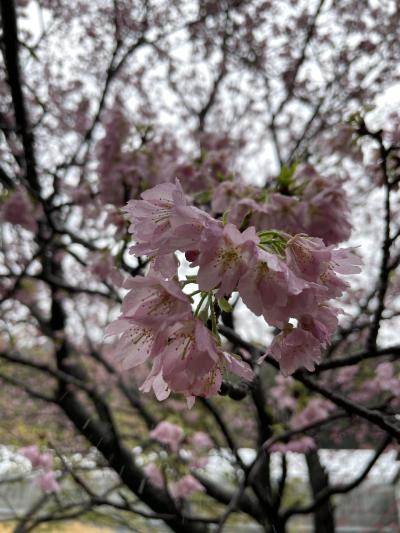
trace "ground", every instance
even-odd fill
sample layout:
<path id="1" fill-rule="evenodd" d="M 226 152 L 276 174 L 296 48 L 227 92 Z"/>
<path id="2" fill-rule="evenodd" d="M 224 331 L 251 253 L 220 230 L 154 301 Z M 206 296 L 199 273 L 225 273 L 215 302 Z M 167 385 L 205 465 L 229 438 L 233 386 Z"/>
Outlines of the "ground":
<path id="1" fill-rule="evenodd" d="M 112 530 L 105 528 L 99 528 L 87 524 L 76 522 L 70 522 L 63 524 L 57 523 L 51 528 L 48 526 L 41 531 L 48 533 L 57 533 L 55 532 L 64 533 L 112 533 Z M 12 533 L 13 529 L 13 525 L 9 524 L 0 524 L 0 533 Z M 41 530 L 37 530 L 38 532 Z"/>

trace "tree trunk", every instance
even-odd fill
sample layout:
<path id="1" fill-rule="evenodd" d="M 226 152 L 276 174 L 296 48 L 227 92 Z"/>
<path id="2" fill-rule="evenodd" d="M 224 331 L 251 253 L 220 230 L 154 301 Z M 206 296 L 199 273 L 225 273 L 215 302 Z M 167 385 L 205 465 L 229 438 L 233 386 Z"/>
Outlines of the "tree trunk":
<path id="1" fill-rule="evenodd" d="M 306 459 L 312 491 L 314 498 L 323 490 L 329 486 L 329 478 L 324 468 L 320 462 L 317 451 L 313 451 L 306 454 Z M 329 498 L 318 507 L 314 514 L 314 533 L 335 533 L 334 510 Z"/>

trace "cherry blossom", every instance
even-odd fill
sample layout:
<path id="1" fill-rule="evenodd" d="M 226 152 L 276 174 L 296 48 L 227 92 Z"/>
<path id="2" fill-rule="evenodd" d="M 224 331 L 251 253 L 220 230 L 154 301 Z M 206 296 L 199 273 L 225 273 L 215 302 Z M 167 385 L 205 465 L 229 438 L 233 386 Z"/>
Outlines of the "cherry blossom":
<path id="1" fill-rule="evenodd" d="M 193 493 L 206 491 L 201 483 L 195 479 L 192 475 L 188 474 L 176 482 L 171 485 L 171 493 L 175 499 L 185 499 L 191 496 Z"/>
<path id="2" fill-rule="evenodd" d="M 278 191 L 273 185 L 275 179 L 271 179 L 271 184 L 264 189 L 251 185 L 246 184 L 238 178 L 234 181 L 224 181 L 218 185 L 212 199 L 212 211 L 217 214 L 227 212 L 229 221 L 240 226 L 246 215 L 250 215 L 250 224 L 255 226 L 258 231 L 267 228 L 284 231 L 291 234 L 302 232 L 313 237 L 319 237 L 323 239 L 326 245 L 336 244 L 350 238 L 351 228 L 347 198 L 343 185 L 344 180 L 334 176 L 325 177 L 320 175 L 310 164 L 300 164 L 285 186 L 286 190 L 282 193 L 278 186 Z"/>
<path id="3" fill-rule="evenodd" d="M 309 332 L 300 328 L 295 328 L 289 323 L 282 332 L 275 337 L 267 351 L 273 358 L 279 362 L 281 372 L 284 376 L 288 376 L 300 367 L 304 367 L 308 370 L 312 371 L 315 367 L 315 363 L 320 360 L 321 348 L 319 341 Z"/>
<path id="4" fill-rule="evenodd" d="M 298 233 L 301 229 L 305 228 L 306 212 L 306 204 L 294 196 L 290 196 L 275 192 L 271 192 L 267 198 L 267 202 L 258 207 L 257 216 L 263 228 L 269 228 L 278 230 L 282 230 L 291 234 Z"/>
<path id="5" fill-rule="evenodd" d="M 396 397 L 400 397 L 400 381 L 396 375 L 396 370 L 394 366 L 391 362 L 385 362 L 377 365 L 376 370 L 376 380 L 381 390 L 389 392 Z"/>
<path id="6" fill-rule="evenodd" d="M 231 294 L 235 289 L 240 278 L 253 264 L 257 245 L 259 241 L 254 228 L 248 228 L 242 233 L 232 224 L 228 224 L 222 228 L 218 227 L 205 230 L 203 241 L 200 246 L 200 253 L 194 264 L 199 266 L 198 283 L 201 290 L 208 291 L 218 287 L 217 295 L 221 296 L 226 296 Z"/>
<path id="7" fill-rule="evenodd" d="M 301 316 L 299 323 L 303 329 L 310 332 L 320 343 L 322 347 L 326 347 L 329 343 L 334 332 L 335 332 L 338 322 L 337 315 L 341 310 L 331 308 L 326 306 L 320 306 L 315 309 L 314 314 L 305 314 Z"/>
<path id="8" fill-rule="evenodd" d="M 150 272 L 146 277 L 131 277 L 126 280 L 123 288 L 130 289 L 125 296 L 121 308 L 123 317 L 141 321 L 146 324 L 162 323 L 168 320 L 178 320 L 182 318 L 187 318 L 191 313 L 190 298 L 183 293 L 178 283 L 174 279 L 166 280 L 160 276 Z"/>
<path id="9" fill-rule="evenodd" d="M 319 398 L 313 398 L 308 402 L 307 406 L 298 413 L 291 419 L 290 424 L 294 429 L 297 429 L 307 425 L 327 418 L 334 407 L 329 401 Z"/>
<path id="10" fill-rule="evenodd" d="M 28 231 L 35 232 L 37 228 L 37 223 L 42 213 L 40 205 L 34 205 L 33 200 L 28 195 L 28 193 L 21 188 L 20 188 L 9 194 L 4 203 L 0 204 L 0 220 L 16 225 L 20 225 Z"/>
<path id="11" fill-rule="evenodd" d="M 41 453 L 39 449 L 36 445 L 32 445 L 20 449 L 19 453 L 25 457 L 30 461 L 32 468 L 35 472 L 34 482 L 41 490 L 47 494 L 57 493 L 61 489 L 56 478 L 56 473 L 52 470 L 53 464 L 53 458 L 51 454 L 47 452 Z"/>
<path id="12" fill-rule="evenodd" d="M 161 489 L 162 488 L 164 487 L 164 479 L 162 474 L 159 468 L 153 463 L 148 463 L 148 464 L 144 466 L 143 470 L 146 476 L 150 481 L 153 485 Z"/>
<path id="13" fill-rule="evenodd" d="M 145 362 L 149 358 L 154 343 L 157 330 L 150 326 L 129 318 L 120 318 L 110 324 L 106 329 L 106 336 L 110 336 L 121 335 L 115 345 L 113 350 L 122 364 L 123 369 L 127 369 L 135 367 Z"/>
<path id="14" fill-rule="evenodd" d="M 301 293 L 305 288 L 310 287 L 308 283 L 293 273 L 288 267 L 284 260 L 275 255 L 260 249 L 256 249 L 255 264 L 253 268 L 249 268 L 241 278 L 238 285 L 238 290 L 244 302 L 250 310 L 254 312 L 258 316 L 262 314 L 266 320 L 273 323 L 275 320 L 277 308 L 285 308 L 288 304 L 290 295 L 296 295 Z"/>
<path id="15" fill-rule="evenodd" d="M 32 468 L 42 468 L 48 470 L 52 468 L 53 462 L 53 458 L 51 454 L 47 452 L 41 453 L 39 449 L 36 445 L 32 445 L 19 449 L 19 453 L 31 462 Z"/>
<path id="16" fill-rule="evenodd" d="M 131 289 L 124 299 L 121 317 L 109 332 L 122 334 L 117 347 L 126 365 L 135 366 L 150 358 L 154 364 L 141 389 L 147 391 L 153 388 L 158 398 L 166 398 L 171 391 L 184 393 L 188 399 L 193 396 L 209 396 L 218 392 L 222 381 L 222 370 L 228 369 L 248 380 L 251 374 L 233 358 L 219 349 L 201 320 L 193 320 L 189 301 L 174 278 L 174 271 L 179 266 L 173 254 L 177 251 L 183 251 L 192 267 L 199 267 L 195 280 L 204 300 L 208 293 L 207 308 L 213 323 L 213 334 L 217 335 L 217 321 L 213 314 L 214 298 L 228 297 L 237 290 L 247 307 L 257 315 L 262 315 L 267 322 L 283 330 L 273 341 L 270 352 L 280 363 L 283 374 L 287 375 L 303 365 L 311 371 L 336 330 L 338 310 L 328 307 L 328 301 L 341 295 L 348 285 L 337 274 L 349 275 L 359 272 L 361 262 L 352 249 L 336 249 L 319 238 L 300 233 L 293 235 L 273 229 L 283 217 L 287 221 L 290 213 L 298 213 L 289 224 L 304 226 L 305 214 L 304 207 L 298 208 L 299 200 L 277 193 L 270 193 L 267 203 L 258 210 L 270 209 L 270 214 L 262 220 L 268 226 L 257 234 L 253 225 L 242 231 L 232 222 L 223 223 L 210 217 L 207 213 L 188 204 L 180 182 L 159 185 L 142 193 L 142 200 L 130 200 L 126 209 L 137 244 L 131 249 L 135 254 L 146 253 L 153 256 L 147 277 L 128 281 L 124 287 Z M 246 186 L 236 191 L 230 186 L 220 186 L 220 196 L 214 202 L 214 208 L 223 208 L 227 198 L 247 193 Z M 289 319 L 297 319 L 298 327 L 293 329 Z M 276 219 L 271 214 L 272 205 L 277 211 Z M 257 195 L 250 186 L 249 194 Z M 325 182 L 320 180 L 321 188 Z"/>
<path id="17" fill-rule="evenodd" d="M 39 474 L 35 479 L 35 482 L 40 488 L 44 493 L 49 494 L 56 493 L 60 491 L 60 486 L 57 481 L 55 472 L 50 471 Z"/>
<path id="18" fill-rule="evenodd" d="M 166 280 L 154 274 L 150 273 L 147 277 L 141 277 L 129 278 L 123 286 L 129 290 L 124 299 L 122 306 L 122 315 L 107 327 L 105 334 L 111 336 L 120 335 L 114 351 L 123 362 L 123 368 L 131 368 L 143 363 L 151 356 L 153 345 L 161 327 L 165 327 L 167 323 L 182 319 L 188 318 L 191 313 L 190 299 L 182 292 L 178 283 L 174 280 Z"/>
<path id="19" fill-rule="evenodd" d="M 22 455 L 31 462 L 33 468 L 40 467 L 41 465 L 41 454 L 39 449 L 37 445 L 32 445 L 30 446 L 24 447 L 20 449 L 19 448 L 19 453 Z"/>
<path id="20" fill-rule="evenodd" d="M 343 186 L 343 181 L 333 175 L 327 178 L 318 175 L 312 167 L 311 171 L 314 175 L 312 179 L 307 180 L 307 166 L 301 170 L 301 173 L 306 173 L 302 181 L 306 184 L 302 194 L 302 201 L 305 206 L 305 218 L 304 231 L 311 236 L 320 237 L 327 245 L 336 244 L 348 240 L 350 236 L 352 227 L 349 218 L 349 209 L 345 192 Z"/>
<path id="21" fill-rule="evenodd" d="M 150 437 L 156 440 L 161 443 L 169 446 L 171 450 L 177 452 L 182 441 L 184 437 L 184 433 L 181 427 L 175 424 L 171 423 L 167 421 L 161 421 L 150 433 Z"/>
<path id="22" fill-rule="evenodd" d="M 399 112 L 390 113 L 380 94 L 398 83 L 399 2 L 340 2 L 209 0 L 194 2 L 109 2 L 12 0 L 3 6 L 0 147 L 1 290 L 1 380 L 5 401 L 1 404 L 5 442 L 13 444 L 29 432 L 71 457 L 61 476 L 53 470 L 53 454 L 33 446 L 26 449 L 35 482 L 47 494 L 57 491 L 61 478 L 79 485 L 81 461 L 72 452 L 89 453 L 94 470 L 107 469 L 120 480 L 122 496 L 175 531 L 217 529 L 236 520 L 283 532 L 297 515 L 309 514 L 316 531 L 322 521 L 333 531 L 335 493 L 354 488 L 365 476 L 334 481 L 318 466 L 318 452 L 308 457 L 310 488 L 307 501 L 293 493 L 283 456 L 280 480 L 258 461 L 251 465 L 237 454 L 243 447 L 289 451 L 308 453 L 333 436 L 338 447 L 351 444 L 376 447 L 374 463 L 385 449 L 396 446 L 400 394 L 397 332 L 399 319 L 399 215 L 400 141 Z M 230 486 L 207 470 L 194 474 L 221 445 L 240 487 Z M 350 285 L 361 264 L 357 251 L 342 244 L 350 237 L 352 219 L 357 225 L 354 243 L 367 228 L 372 245 L 360 249 L 368 258 L 364 276 Z M 51 499 L 51 509 L 36 513 L 31 525 L 69 510 L 63 497 Z M 77 490 L 75 508 L 90 511 L 98 501 Z M 122 513 L 129 523 L 136 508 L 116 506 L 110 518 L 117 524 Z M 193 493 L 210 503 L 204 511 L 184 500 Z M 171 437 L 156 424 L 163 420 L 179 428 Z M 335 338 L 341 307 L 347 311 Z M 262 367 L 253 366 L 262 352 L 267 352 Z M 100 341 L 104 330 L 114 338 Z M 309 433 L 300 428 L 318 423 Z"/>
<path id="23" fill-rule="evenodd" d="M 200 448 L 205 449 L 210 448 L 214 446 L 213 442 L 208 434 L 202 431 L 197 431 L 190 437 L 190 441 L 192 445 L 196 448 Z"/>
<path id="24" fill-rule="evenodd" d="M 155 243 L 159 243 L 171 231 L 171 220 L 174 215 L 177 206 L 187 206 L 183 191 L 178 181 L 176 185 L 168 183 L 161 184 L 141 194 L 142 200 L 130 200 L 125 209 L 131 224 L 128 231 L 133 234 L 136 244 L 132 249 L 132 253 L 152 255 L 158 248 Z"/>
<path id="25" fill-rule="evenodd" d="M 291 393 L 291 389 L 293 386 L 294 382 L 293 378 L 289 377 L 284 377 L 282 374 L 278 374 L 275 379 L 275 384 L 270 390 L 271 395 L 278 410 L 287 410 L 291 412 L 294 411 L 297 406 L 297 402 Z"/>
<path id="26" fill-rule="evenodd" d="M 326 247 L 321 239 L 311 238 L 301 235 L 296 235 L 287 241 L 286 255 L 287 264 L 292 271 L 301 278 L 313 282 L 318 282 L 320 275 L 326 271 L 332 256 L 330 249 Z"/>
<path id="27" fill-rule="evenodd" d="M 179 250 L 184 252 L 188 250 L 196 249 L 200 236 L 207 224 L 219 225 L 207 213 L 189 205 L 186 200 L 184 193 L 178 180 L 174 184 L 170 183 L 161 184 L 144 192 L 141 196 L 143 200 L 130 200 L 125 209 L 131 224 L 129 229 L 137 243 L 131 247 L 131 253 L 150 255 L 171 253 Z"/>
<path id="28" fill-rule="evenodd" d="M 152 350 L 154 361 L 152 369 L 146 381 L 142 386 L 142 390 L 150 390 L 156 378 L 163 380 L 171 391 L 183 393 L 187 396 L 202 396 L 207 397 L 215 394 L 219 391 L 222 380 L 222 373 L 225 368 L 238 375 L 250 379 L 252 374 L 247 364 L 239 361 L 221 351 L 210 332 L 200 320 L 193 319 L 176 323 L 160 331 L 154 343 Z"/>

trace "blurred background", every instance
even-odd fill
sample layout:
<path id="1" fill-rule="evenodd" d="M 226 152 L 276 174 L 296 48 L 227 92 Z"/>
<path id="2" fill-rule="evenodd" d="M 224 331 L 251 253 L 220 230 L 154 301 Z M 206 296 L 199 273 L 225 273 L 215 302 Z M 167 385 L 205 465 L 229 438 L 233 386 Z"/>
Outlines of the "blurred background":
<path id="1" fill-rule="evenodd" d="M 400 63 L 400 4 L 395 0 L 248 0 L 39 0 L 1 0 L 0 119 L 0 532 L 63 531 L 74 533 L 98 531 L 266 532 L 399 532 L 400 468 L 398 457 L 400 379 L 399 300 Z M 219 220 L 224 214 L 242 229 L 250 204 L 265 207 L 263 223 L 290 233 L 306 233 L 323 239 L 326 245 L 353 245 L 365 263 L 360 275 L 349 276 L 350 286 L 338 304 L 343 310 L 333 342 L 323 355 L 324 371 L 285 378 L 272 366 L 254 364 L 278 332 L 233 296 L 219 318 L 224 347 L 253 364 L 257 377 L 249 387 L 230 375 L 215 398 L 198 398 L 190 411 L 182 395 L 172 395 L 162 403 L 139 389 L 151 368 L 146 364 L 127 371 L 115 350 L 115 340 L 104 340 L 106 326 L 120 314 L 123 278 L 144 275 L 149 259 L 128 253 L 132 240 L 122 208 L 146 190 L 177 178 L 194 205 Z M 183 254 L 178 254 L 181 276 L 192 272 Z M 307 212 L 308 227 L 298 224 L 299 212 Z M 257 452 L 267 443 L 261 463 Z"/>

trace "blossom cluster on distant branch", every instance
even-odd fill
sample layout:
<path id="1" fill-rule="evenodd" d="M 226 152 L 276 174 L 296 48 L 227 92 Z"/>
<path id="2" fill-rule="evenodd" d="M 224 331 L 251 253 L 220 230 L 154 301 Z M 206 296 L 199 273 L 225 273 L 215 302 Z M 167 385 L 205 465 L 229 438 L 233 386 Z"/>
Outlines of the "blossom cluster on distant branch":
<path id="1" fill-rule="evenodd" d="M 204 468 L 208 462 L 207 452 L 215 445 L 207 433 L 200 431 L 196 431 L 189 437 L 186 436 L 184 430 L 179 426 L 173 423 L 166 421 L 161 421 L 150 433 L 150 437 L 164 447 L 173 454 L 181 454 L 181 448 L 186 444 L 190 445 L 192 450 L 189 456 L 186 456 L 186 462 L 189 469 Z M 175 478 L 180 477 L 168 485 L 169 490 L 172 496 L 178 501 L 189 497 L 196 492 L 202 492 L 205 490 L 202 484 L 192 475 L 189 472 L 182 476 L 175 472 Z M 168 483 L 167 477 L 154 462 L 149 462 L 144 466 L 144 471 L 149 481 L 158 488 L 164 488 Z"/>
<path id="2" fill-rule="evenodd" d="M 56 474 L 53 469 L 53 456 L 48 452 L 40 452 L 39 448 L 35 445 L 30 445 L 20 449 L 19 453 L 25 457 L 30 462 L 32 469 L 35 473 L 34 481 L 43 492 L 49 494 L 59 492 L 60 487 L 57 481 Z"/>

